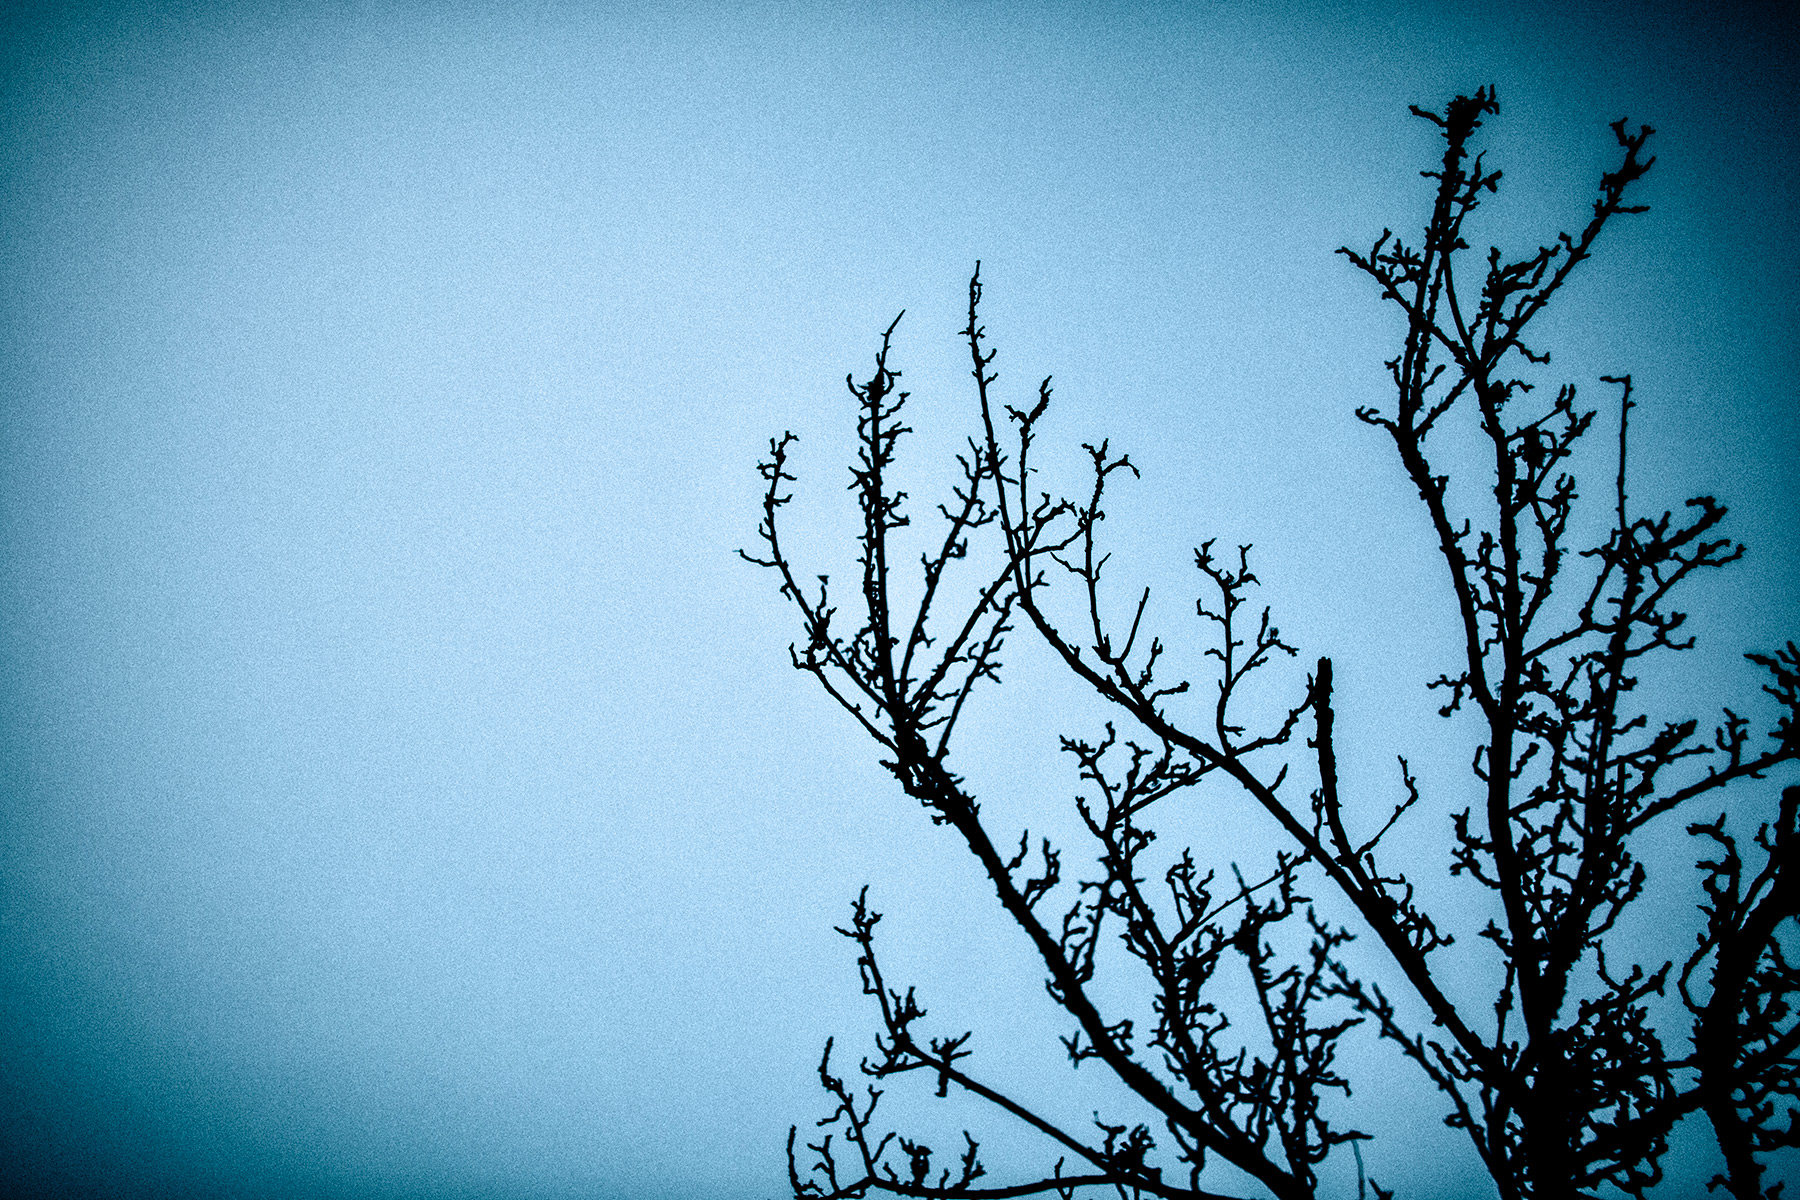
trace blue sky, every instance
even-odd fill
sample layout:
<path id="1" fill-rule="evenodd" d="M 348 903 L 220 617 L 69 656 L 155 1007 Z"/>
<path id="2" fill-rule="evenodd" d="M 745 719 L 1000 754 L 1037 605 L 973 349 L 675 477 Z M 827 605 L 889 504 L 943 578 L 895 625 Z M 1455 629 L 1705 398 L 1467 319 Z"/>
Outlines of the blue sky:
<path id="1" fill-rule="evenodd" d="M 1075 469 L 1080 441 L 1110 436 L 1146 473 L 1114 511 L 1121 558 L 1180 619 L 1193 544 L 1253 542 L 1283 629 L 1309 654 L 1332 653 L 1361 771 L 1442 733 L 1426 719 L 1447 620 L 1414 498 L 1352 409 L 1381 399 L 1395 325 L 1333 249 L 1421 223 L 1432 137 L 1405 109 L 1493 83 L 1503 108 L 1485 136 L 1507 179 L 1478 234 L 1521 249 L 1581 220 L 1619 115 L 1657 125 L 1648 214 L 1619 229 L 1552 321 L 1559 379 L 1632 371 L 1640 390 L 1634 469 L 1646 507 L 1716 492 L 1752 554 L 1697 601 L 1699 709 L 1747 689 L 1735 655 L 1795 636 L 1797 412 L 1793 29 L 1768 8 L 1693 19 L 1668 6 L 1280 4 L 636 5 L 9 6 L 0 105 L 0 555 L 0 1119 L 7 1167 L 41 1195 L 91 1183 L 104 1195 L 777 1197 L 787 1125 L 819 1116 L 813 1068 L 826 1035 L 860 1046 L 869 1028 L 847 946 L 829 928 L 869 881 L 896 963 L 956 1025 L 976 1023 L 1019 1079 L 1064 1080 L 1033 971 L 956 848 L 882 775 L 868 746 L 785 662 L 794 628 L 767 578 L 735 559 L 758 520 L 755 462 L 773 433 L 801 433 L 797 546 L 818 571 L 849 564 L 845 372 L 866 370 L 879 331 L 904 307 L 896 357 L 916 393 L 919 462 L 940 461 L 974 417 L 956 333 L 970 267 L 981 258 L 1004 388 L 1058 380 L 1046 463 Z M 1053 733 L 1087 712 L 1026 650 L 969 733 L 970 776 L 1023 824 L 1070 792 Z M 1456 1143 L 1376 1170 L 1417 1195 L 1457 1195 Z M 1376 1093 L 1387 1126 L 1437 1148 L 1436 1112 Z"/>

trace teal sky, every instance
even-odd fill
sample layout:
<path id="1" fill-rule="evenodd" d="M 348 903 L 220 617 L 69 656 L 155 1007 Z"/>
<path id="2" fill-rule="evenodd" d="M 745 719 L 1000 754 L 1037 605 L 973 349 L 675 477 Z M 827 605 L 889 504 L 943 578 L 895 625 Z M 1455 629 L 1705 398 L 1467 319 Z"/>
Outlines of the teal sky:
<path id="1" fill-rule="evenodd" d="M 1110 4 L 344 5 L 7 6 L 0 30 L 0 1043 L 0 1163 L 21 1196 L 780 1197 L 786 1127 L 823 1115 L 813 1072 L 826 1035 L 861 1053 L 871 1028 L 847 945 L 830 930 L 868 881 L 898 970 L 1014 1079 L 1068 1087 L 1036 974 L 965 858 L 884 775 L 850 724 L 785 664 L 795 627 L 765 576 L 735 559 L 758 521 L 756 459 L 784 428 L 801 433 L 795 543 L 811 571 L 850 565 L 846 371 L 866 372 L 880 330 L 904 307 L 895 356 L 915 394 L 921 496 L 974 416 L 957 328 L 978 257 L 1004 390 L 1057 377 L 1045 462 L 1078 488 L 1079 442 L 1110 436 L 1145 472 L 1113 512 L 1121 572 L 1155 582 L 1167 628 L 1184 631 L 1194 544 L 1256 542 L 1268 600 L 1302 654 L 1335 656 L 1352 776 L 1374 781 L 1404 751 L 1457 787 L 1463 752 L 1428 715 L 1449 614 L 1416 501 L 1354 407 L 1381 401 L 1397 326 L 1333 249 L 1423 224 L 1432 132 L 1405 109 L 1493 83 L 1502 105 L 1483 137 L 1507 177 L 1476 235 L 1520 251 L 1582 221 L 1618 116 L 1657 126 L 1648 215 L 1621 224 L 1545 326 L 1553 372 L 1611 400 L 1596 376 L 1631 371 L 1638 382 L 1636 489 L 1646 509 L 1709 491 L 1728 503 L 1748 561 L 1695 591 L 1695 683 L 1663 688 L 1703 714 L 1753 689 L 1736 656 L 1798 635 L 1796 92 L 1793 20 L 1771 5 L 1697 19 L 1665 5 Z M 998 815 L 1037 826 L 1075 787 L 1053 747 L 1092 713 L 1022 645 L 1015 675 L 973 720 L 965 766 Z M 1461 1195 L 1467 1165 L 1434 1109 L 1375 1086 L 1373 1170 L 1412 1197 Z M 1672 1172 L 1692 1184 L 1705 1158 L 1684 1146 Z M 1259 853 L 1256 829 L 1210 832 Z"/>

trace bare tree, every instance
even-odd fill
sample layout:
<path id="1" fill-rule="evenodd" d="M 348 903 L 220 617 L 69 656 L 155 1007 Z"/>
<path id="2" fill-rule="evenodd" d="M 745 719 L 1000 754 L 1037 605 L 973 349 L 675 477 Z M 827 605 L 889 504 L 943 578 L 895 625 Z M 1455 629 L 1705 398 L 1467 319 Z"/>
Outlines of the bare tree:
<path id="1" fill-rule="evenodd" d="M 1000 405 L 972 277 L 965 330 L 981 424 L 921 566 L 920 602 L 904 613 L 893 598 L 907 498 L 892 483 L 905 401 L 884 332 L 871 377 L 849 385 L 858 406 L 859 594 L 845 623 L 825 577 L 805 583 L 779 537 L 793 435 L 771 442 L 758 564 L 775 571 L 803 626 L 791 657 L 860 723 L 905 791 L 962 838 L 1046 967 L 1048 992 L 1073 1021 L 1066 1056 L 1107 1069 L 1144 1105 L 1143 1120 L 1069 1129 L 972 1070 L 968 1034 L 926 1035 L 921 1003 L 881 973 L 865 889 L 845 929 L 882 1022 L 860 1088 L 832 1070 L 830 1042 L 818 1072 L 833 1105 L 817 1142 L 789 1133 L 794 1196 L 1014 1197 L 1108 1187 L 1122 1196 L 1215 1197 L 1213 1163 L 1229 1163 L 1281 1200 L 1315 1195 L 1320 1164 L 1344 1144 L 1367 1137 L 1332 1116 L 1349 1087 L 1336 1054 L 1357 1026 L 1393 1045 L 1438 1093 L 1503 1198 L 1643 1195 L 1658 1184 L 1671 1130 L 1703 1112 L 1725 1158 L 1718 1185 L 1740 1200 L 1764 1200 L 1767 1156 L 1800 1143 L 1800 971 L 1783 950 L 1800 910 L 1800 787 L 1789 787 L 1746 849 L 1723 815 L 1688 826 L 1705 848 L 1694 943 L 1639 962 L 1615 931 L 1649 878 L 1634 849 L 1650 823 L 1732 789 L 1752 805 L 1773 799 L 1767 774 L 1800 758 L 1800 647 L 1753 655 L 1776 713 L 1762 738 L 1730 707 L 1708 740 L 1694 718 L 1653 719 L 1632 705 L 1641 661 L 1690 647 L 1673 597 L 1694 575 L 1731 564 L 1743 549 L 1719 532 L 1726 508 L 1703 495 L 1678 514 L 1635 511 L 1626 486 L 1631 377 L 1602 377 L 1618 394 L 1618 439 L 1604 536 L 1582 544 L 1572 457 L 1597 418 L 1571 385 L 1542 396 L 1527 377 L 1549 359 L 1526 335 L 1616 219 L 1646 211 L 1627 197 L 1655 160 L 1642 152 L 1652 130 L 1614 123 L 1620 163 L 1602 176 L 1587 224 L 1516 260 L 1492 249 L 1469 284 L 1464 224 L 1501 180 L 1470 144 L 1496 100 L 1485 89 L 1434 112 L 1412 109 L 1442 134 L 1432 208 L 1417 246 L 1384 232 L 1366 251 L 1341 251 L 1405 317 L 1405 339 L 1390 362 L 1394 402 L 1356 414 L 1390 441 L 1428 514 L 1462 626 L 1439 712 L 1479 735 L 1468 791 L 1430 796 L 1401 757 L 1393 801 L 1342 794 L 1331 661 L 1321 657 L 1285 707 L 1259 725 L 1242 711 L 1246 679 L 1297 654 L 1251 597 L 1250 551 L 1196 550 L 1211 687 L 1168 676 L 1142 588 L 1117 606 L 1100 537 L 1108 487 L 1137 469 L 1103 443 L 1088 446 L 1092 480 L 1075 500 L 1039 488 L 1030 458 L 1050 381 L 1025 408 Z M 1086 789 L 1077 811 L 1098 852 L 1092 877 L 1066 880 L 1058 848 L 993 832 L 951 758 L 954 729 L 1015 625 L 1030 632 L 1115 713 L 1100 735 L 1061 739 Z M 1036 1175 L 991 1185 L 972 1136 L 948 1168 L 924 1144 L 876 1121 L 881 1080 L 914 1072 L 1001 1110 L 1054 1147 Z M 1274 820 L 1286 841 L 1261 873 L 1223 883 L 1189 851 L 1153 856 L 1158 806 L 1200 787 L 1230 793 Z M 1397 822 L 1448 817 L 1448 872 L 1486 897 L 1493 920 L 1453 950 L 1452 923 L 1380 849 Z M 1098 1000 L 1100 972 L 1129 972 L 1150 1016 L 1148 1033 Z M 1484 998 L 1447 986 L 1446 955 L 1483 960 L 1500 986 Z M 1447 439 L 1491 464 L 1478 486 L 1457 486 L 1433 456 Z M 1380 944 L 1379 968 L 1359 976 L 1342 953 L 1354 933 Z"/>

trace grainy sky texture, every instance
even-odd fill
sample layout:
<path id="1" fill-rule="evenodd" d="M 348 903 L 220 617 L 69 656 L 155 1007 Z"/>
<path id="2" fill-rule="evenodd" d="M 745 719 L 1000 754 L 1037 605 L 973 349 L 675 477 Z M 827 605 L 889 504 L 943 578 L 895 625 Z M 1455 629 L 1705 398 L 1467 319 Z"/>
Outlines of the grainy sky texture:
<path id="1" fill-rule="evenodd" d="M 1545 326 L 1555 374 L 1606 398 L 1598 374 L 1633 371 L 1641 404 L 1634 474 L 1646 508 L 1713 491 L 1731 505 L 1748 561 L 1695 590 L 1694 712 L 1754 691 L 1736 655 L 1796 635 L 1797 299 L 1794 23 L 1774 5 L 1693 18 L 1680 5 L 1306 4 L 233 4 L 7 7 L 0 30 L 0 1189 L 13 1196 L 777 1198 L 787 1126 L 824 1114 L 812 1069 L 826 1035 L 862 1054 L 871 1027 L 847 945 L 830 930 L 869 881 L 896 970 L 1011 1079 L 1069 1085 L 1037 976 L 965 855 L 886 779 L 850 723 L 785 663 L 795 628 L 768 578 L 732 555 L 755 537 L 758 459 L 772 433 L 801 433 L 795 550 L 812 571 L 848 568 L 850 414 L 842 383 L 902 307 L 895 360 L 914 389 L 919 463 L 940 461 L 974 420 L 958 330 L 967 275 L 981 258 L 1006 399 L 1057 376 L 1046 464 L 1076 488 L 1079 442 L 1108 436 L 1145 470 L 1113 512 L 1122 573 L 1158 583 L 1156 619 L 1182 632 L 1193 544 L 1256 542 L 1267 598 L 1303 653 L 1337 656 L 1347 770 L 1388 787 L 1395 752 L 1464 787 L 1464 750 L 1428 713 L 1451 619 L 1417 502 L 1354 407 L 1382 401 L 1396 324 L 1334 248 L 1424 223 L 1433 132 L 1405 109 L 1493 83 L 1503 106 L 1482 137 L 1507 178 L 1474 234 L 1522 251 L 1582 221 L 1618 116 L 1658 126 L 1646 216 L 1624 221 Z M 1091 714 L 1021 645 L 1012 680 L 982 699 L 962 763 L 999 818 L 1035 825 L 1075 789 L 1053 739 Z M 1366 1092 L 1372 1170 L 1417 1197 L 1467 1195 L 1467 1152 L 1400 1083 Z M 1215 852 L 1255 858 L 1259 832 L 1211 827 Z M 1683 1142 L 1672 1170 L 1691 1187 L 1706 1154 Z M 1679 917 L 1692 901 L 1676 872 L 1657 902 Z M 1441 854 L 1442 814 L 1420 827 L 1421 855 Z"/>

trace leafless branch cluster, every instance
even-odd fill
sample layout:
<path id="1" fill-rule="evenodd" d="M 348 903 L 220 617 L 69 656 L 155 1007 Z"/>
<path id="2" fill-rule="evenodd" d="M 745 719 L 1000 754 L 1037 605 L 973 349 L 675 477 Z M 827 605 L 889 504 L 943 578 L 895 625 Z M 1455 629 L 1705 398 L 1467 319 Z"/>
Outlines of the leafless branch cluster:
<path id="1" fill-rule="evenodd" d="M 778 536 L 792 434 L 771 442 L 758 565 L 774 570 L 803 627 L 791 654 L 874 738 L 901 787 L 962 838 L 1046 967 L 1048 992 L 1075 1026 L 1061 1041 L 1072 1064 L 1098 1063 L 1142 1102 L 1144 1120 L 1070 1130 L 970 1071 L 969 1033 L 927 1037 L 915 993 L 888 985 L 876 961 L 875 914 L 859 896 L 846 930 L 882 1022 L 861 1092 L 830 1072 L 830 1044 L 818 1071 L 835 1104 L 804 1164 L 789 1141 L 794 1196 L 1005 1197 L 1106 1187 L 1121 1194 L 1208 1198 L 1211 1163 L 1229 1163 L 1274 1197 L 1312 1197 L 1332 1150 L 1367 1137 L 1331 1116 L 1352 1085 L 1337 1066 L 1341 1041 L 1360 1025 L 1399 1049 L 1443 1099 L 1503 1198 L 1644 1194 L 1658 1184 L 1671 1130 L 1692 1113 L 1708 1117 L 1726 1164 L 1716 1183 L 1739 1200 L 1764 1200 L 1768 1155 L 1800 1144 L 1799 968 L 1786 957 L 1799 907 L 1800 788 L 1788 787 L 1747 862 L 1725 816 L 1688 827 L 1704 843 L 1702 929 L 1686 959 L 1638 962 L 1614 933 L 1650 877 L 1634 851 L 1644 827 L 1677 807 L 1729 789 L 1743 792 L 1800 757 L 1800 648 L 1754 655 L 1777 713 L 1763 740 L 1729 707 L 1709 741 L 1695 719 L 1654 720 L 1632 703 L 1643 660 L 1691 647 L 1672 597 L 1695 575 L 1735 562 L 1743 548 L 1719 533 L 1726 509 L 1708 495 L 1653 516 L 1631 509 L 1626 468 L 1632 378 L 1617 375 L 1619 428 L 1610 518 L 1600 539 L 1580 542 L 1574 456 L 1597 419 L 1570 385 L 1541 400 L 1527 375 L 1550 360 L 1526 335 L 1614 220 L 1646 210 L 1627 198 L 1654 161 L 1642 152 L 1653 131 L 1613 124 L 1620 164 L 1602 175 L 1587 224 L 1516 260 L 1491 249 L 1472 292 L 1457 280 L 1467 220 L 1500 182 L 1470 143 L 1497 103 L 1485 89 L 1421 116 L 1442 134 L 1433 208 L 1418 246 L 1384 232 L 1365 252 L 1341 251 L 1405 317 L 1405 341 L 1389 365 L 1395 404 L 1357 414 L 1389 439 L 1427 510 L 1462 623 L 1455 668 L 1430 684 L 1445 696 L 1441 714 L 1477 728 L 1470 800 L 1425 793 L 1403 757 L 1397 799 L 1345 798 L 1340 787 L 1331 659 L 1322 658 L 1274 718 L 1245 717 L 1245 680 L 1297 654 L 1251 597 L 1250 549 L 1195 551 L 1208 687 L 1168 674 L 1164 641 L 1147 627 L 1149 591 L 1135 588 L 1117 620 L 1101 534 L 1108 488 L 1137 469 L 1103 442 L 1088 446 L 1092 483 L 1074 500 L 1038 488 L 1030 454 L 1052 395 L 1046 379 L 1028 408 L 1000 404 L 974 275 L 965 330 L 981 424 L 927 553 L 917 608 L 901 612 L 889 582 L 907 497 L 892 484 L 903 403 L 885 331 L 871 377 L 857 383 L 860 595 L 851 633 L 841 633 L 826 577 L 804 586 Z M 1000 649 L 1017 621 L 1116 713 L 1099 737 L 1061 739 L 1085 788 L 1076 810 L 1096 849 L 1094 878 L 1064 880 L 1064 852 L 1027 834 L 1005 855 L 966 780 L 950 768 L 952 733 L 977 682 L 998 678 Z M 930 1147 L 875 1123 L 881 1080 L 916 1071 L 1042 1134 L 1055 1157 L 1034 1177 L 992 1186 L 969 1134 L 953 1166 L 935 1165 Z M 1285 841 L 1267 872 L 1223 884 L 1186 848 L 1163 860 L 1148 854 L 1170 798 L 1200 786 L 1234 795 L 1275 822 Z M 1380 848 L 1397 823 L 1420 811 L 1449 817 L 1448 870 L 1489 898 L 1493 920 L 1453 952 L 1451 922 Z M 1469 490 L 1434 463 L 1435 435 L 1482 447 L 1492 473 Z M 1101 1002 L 1100 973 L 1126 970 L 1155 1020 L 1147 1035 Z M 1483 958 L 1501 984 L 1476 1003 L 1446 987 L 1445 953 Z M 1381 978 L 1359 976 L 1342 953 L 1354 930 L 1380 946 Z"/>

